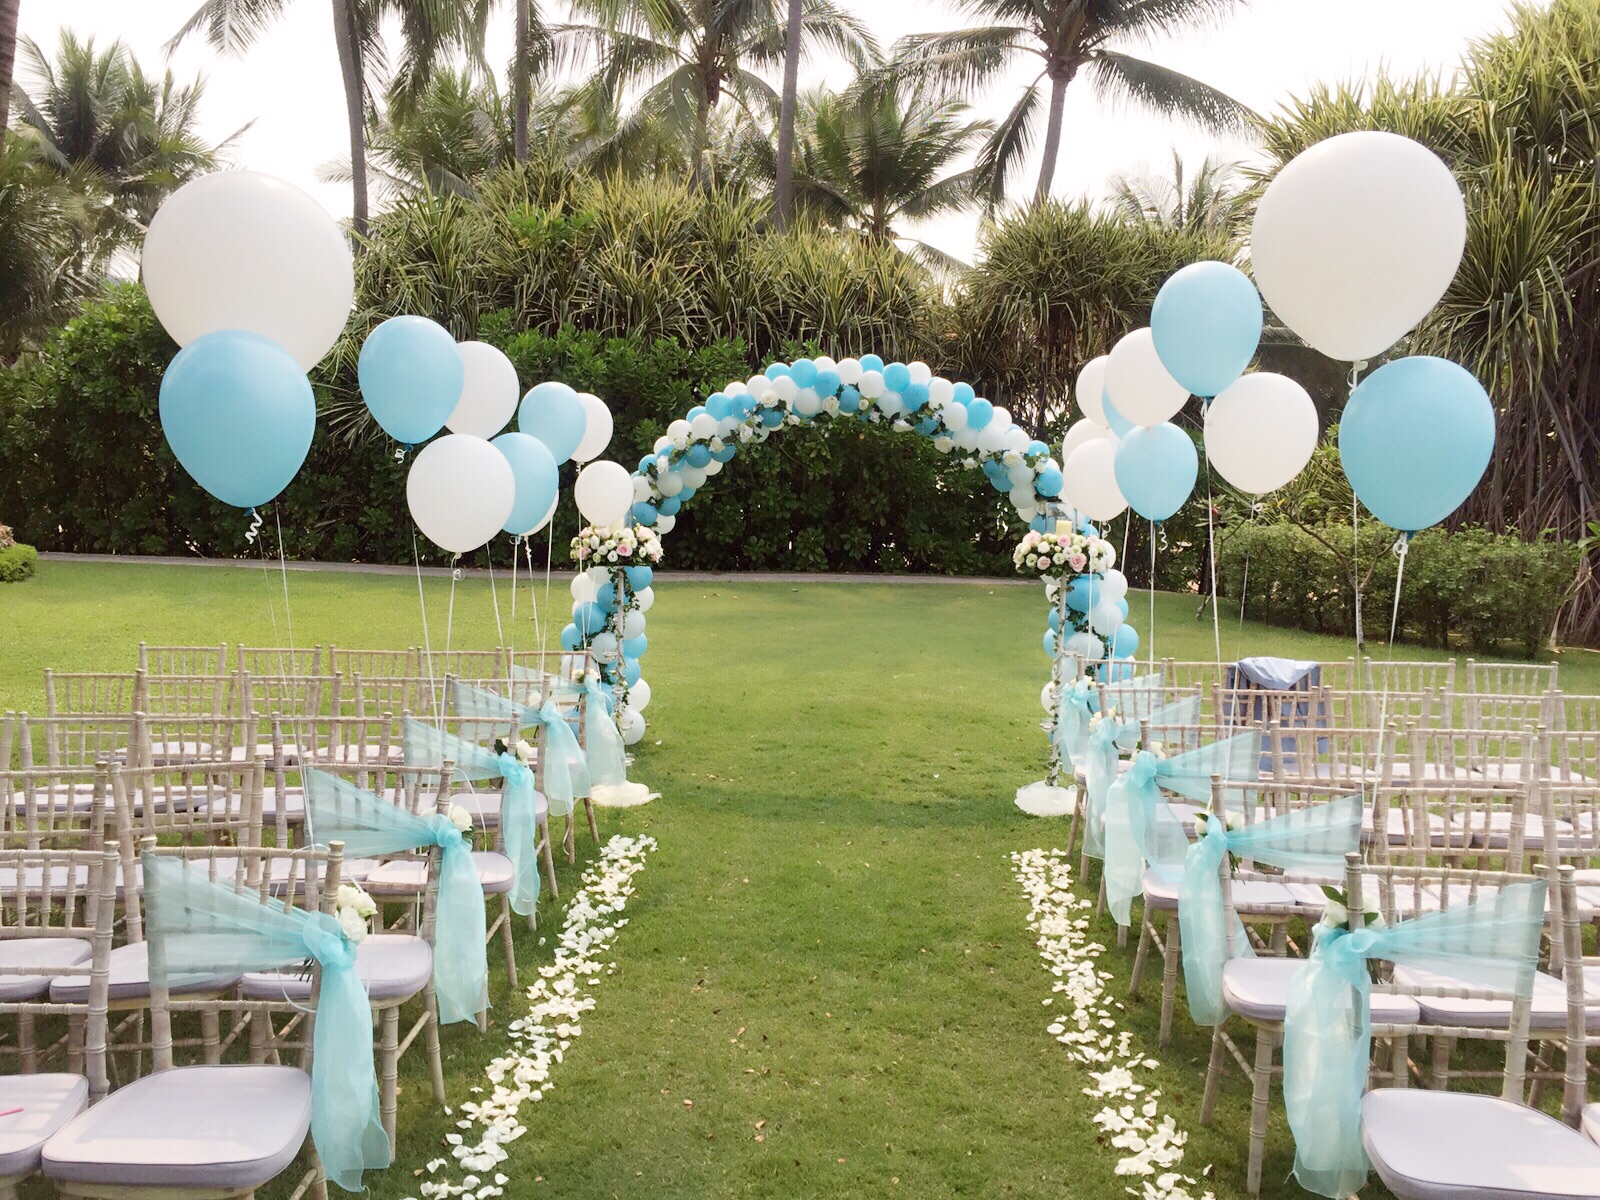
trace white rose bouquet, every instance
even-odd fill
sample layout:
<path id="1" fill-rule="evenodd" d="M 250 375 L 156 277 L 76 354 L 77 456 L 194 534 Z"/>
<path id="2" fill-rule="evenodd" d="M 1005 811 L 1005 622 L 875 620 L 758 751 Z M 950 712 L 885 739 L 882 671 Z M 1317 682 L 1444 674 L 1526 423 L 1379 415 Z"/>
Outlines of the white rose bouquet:
<path id="1" fill-rule="evenodd" d="M 376 902 L 360 886 L 353 883 L 343 883 L 337 891 L 335 904 L 335 915 L 341 928 L 351 943 L 357 945 L 367 937 L 369 932 L 369 922 L 377 913 Z"/>
<path id="2" fill-rule="evenodd" d="M 659 535 L 650 527 L 625 525 L 620 527 L 606 527 L 584 526 L 571 541 L 571 559 L 581 567 L 599 566 L 605 568 L 651 565 L 661 562 L 663 550 Z"/>
<path id="3" fill-rule="evenodd" d="M 1076 532 L 1061 534 L 1031 530 L 1019 542 L 1013 553 L 1014 565 L 1019 573 L 1049 578 L 1088 573 L 1104 573 L 1115 565 L 1115 550 L 1107 540 Z"/>

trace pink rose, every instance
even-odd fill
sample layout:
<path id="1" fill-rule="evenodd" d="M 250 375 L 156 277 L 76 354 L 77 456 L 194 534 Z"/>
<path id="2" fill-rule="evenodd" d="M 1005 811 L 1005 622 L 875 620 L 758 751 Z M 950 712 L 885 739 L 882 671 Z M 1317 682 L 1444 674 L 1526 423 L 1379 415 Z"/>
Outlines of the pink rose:
<path id="1" fill-rule="evenodd" d="M 1084 555 L 1080 553 L 1076 553 L 1070 556 L 1070 564 L 1073 570 L 1082 572 L 1086 563 L 1086 559 Z"/>
<path id="2" fill-rule="evenodd" d="M 619 555 L 626 556 L 632 552 L 630 548 L 627 544 L 623 544 L 618 547 L 617 552 Z"/>

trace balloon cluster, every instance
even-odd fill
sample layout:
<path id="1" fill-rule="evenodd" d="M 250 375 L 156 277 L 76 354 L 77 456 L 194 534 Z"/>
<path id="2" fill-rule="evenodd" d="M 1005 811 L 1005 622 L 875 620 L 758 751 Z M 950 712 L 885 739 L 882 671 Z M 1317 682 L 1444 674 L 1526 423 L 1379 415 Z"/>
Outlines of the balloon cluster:
<path id="1" fill-rule="evenodd" d="M 307 374 L 336 342 L 343 330 L 355 295 L 352 255 L 336 223 L 309 195 L 281 180 L 245 170 L 205 174 L 169 195 L 152 219 L 142 247 L 141 272 L 154 313 L 181 348 L 163 375 L 158 402 L 163 431 L 179 463 L 207 491 L 228 504 L 250 509 L 272 500 L 294 478 L 307 456 L 315 430 L 316 406 Z"/>
<path id="2" fill-rule="evenodd" d="M 648 649 L 645 614 L 654 604 L 653 569 L 637 560 L 660 556 L 659 541 L 650 529 L 604 533 L 585 529 L 574 541 L 574 557 L 582 549 L 581 561 L 613 561 L 581 570 L 571 579 L 572 621 L 561 632 L 562 649 L 573 651 L 587 648 L 617 699 L 614 710 L 625 744 L 634 745 L 645 735 L 646 723 L 642 713 L 651 700 L 650 684 L 642 678 L 640 660 Z M 637 565 L 616 566 L 618 552 L 623 543 L 630 546 L 628 557 Z"/>
<path id="3" fill-rule="evenodd" d="M 1290 483 L 1304 468 L 1318 444 L 1318 418 L 1314 403 L 1298 382 L 1270 372 L 1244 373 L 1257 350 L 1263 326 L 1263 301 L 1310 346 L 1360 367 L 1407 335 L 1438 301 L 1456 273 L 1465 240 L 1465 202 L 1449 169 L 1427 148 L 1391 133 L 1360 132 L 1329 138 L 1290 161 L 1266 189 L 1254 219 L 1250 250 L 1257 284 L 1226 262 L 1201 262 L 1184 267 L 1166 280 L 1154 301 L 1150 327 L 1134 330 L 1080 371 L 1074 389 L 1083 417 L 1069 428 L 1062 447 L 1066 500 L 1093 520 L 1109 520 L 1127 508 L 1156 523 L 1171 517 L 1189 498 L 1198 476 L 1198 455 L 1192 439 L 1172 421 L 1193 394 L 1205 402 L 1203 429 L 1208 460 L 1222 478 L 1246 493 L 1264 494 Z M 1340 424 L 1338 449 L 1357 498 L 1377 517 L 1407 534 L 1442 519 L 1463 502 L 1482 476 L 1494 447 L 1493 407 L 1481 386 L 1464 368 L 1437 358 L 1415 357 L 1389 361 L 1354 388 Z"/>
<path id="4" fill-rule="evenodd" d="M 1127 579 L 1115 566 L 1116 552 L 1110 542 L 1100 537 L 1098 530 L 1080 519 L 1072 526 L 1061 520 L 1053 530 L 1029 529 L 1013 552 L 1014 565 L 1020 573 L 1042 577 L 1051 606 L 1042 648 L 1048 657 L 1071 654 L 1086 668 L 1105 662 L 1131 659 L 1140 644 L 1136 630 L 1128 624 Z"/>
<path id="5" fill-rule="evenodd" d="M 966 466 L 982 469 L 994 488 L 1007 495 L 1020 517 L 1028 522 L 1055 505 L 1063 487 L 1063 471 L 1045 445 L 1014 424 L 1008 412 L 976 394 L 972 386 L 935 376 L 925 363 L 889 362 L 872 354 L 837 361 L 828 356 L 770 364 L 762 374 L 730 382 L 671 425 L 633 472 L 633 520 L 666 534 L 674 527 L 677 513 L 735 454 L 739 445 L 765 441 L 778 427 L 847 418 L 923 435 L 942 453 L 961 453 Z"/>

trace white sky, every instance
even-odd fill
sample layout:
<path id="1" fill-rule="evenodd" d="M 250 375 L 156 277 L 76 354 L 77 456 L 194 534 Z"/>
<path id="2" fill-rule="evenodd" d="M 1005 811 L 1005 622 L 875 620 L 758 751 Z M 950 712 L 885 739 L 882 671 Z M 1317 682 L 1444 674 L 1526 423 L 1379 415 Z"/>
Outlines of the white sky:
<path id="1" fill-rule="evenodd" d="M 1453 69 L 1471 39 L 1503 27 L 1508 0 L 1255 0 L 1215 31 L 1157 40 L 1128 50 L 1211 83 L 1260 111 L 1269 111 L 1318 80 L 1354 79 L 1384 64 L 1397 74 Z M 203 132 L 215 141 L 254 121 L 231 155 L 234 164 L 281 176 L 313 192 L 336 217 L 349 215 L 348 189 L 315 180 L 316 167 L 349 151 L 328 0 L 290 0 L 284 17 L 243 58 L 218 58 L 198 36 L 187 41 L 170 63 L 182 80 L 204 72 Z M 1082 80 L 1070 88 L 1055 190 L 1060 197 L 1103 194 L 1106 178 L 1119 171 L 1165 166 L 1175 145 L 1191 163 L 1219 145 L 1212 136 L 1135 110 L 1102 106 Z M 164 45 L 198 5 L 200 0 L 21 0 L 21 31 L 52 52 L 62 25 L 103 41 L 120 36 L 148 68 L 161 64 Z M 966 23 L 945 0 L 840 0 L 864 18 L 884 45 L 910 31 L 959 28 Z M 920 235 L 961 258 L 971 257 L 977 217 L 945 218 L 926 227 Z M 1036 69 L 1023 62 L 1013 83 L 997 85 L 974 101 L 978 116 L 1000 118 Z M 489 62 L 504 63 L 511 57 L 509 20 L 503 12 L 492 29 Z M 802 84 L 849 74 L 842 64 L 816 63 L 803 72 Z M 1035 167 L 1018 177 L 1018 195 L 1032 194 Z M 1248 145 L 1221 145 L 1224 157 L 1245 158 Z M 546 0 L 546 12 L 558 20 L 562 12 Z"/>

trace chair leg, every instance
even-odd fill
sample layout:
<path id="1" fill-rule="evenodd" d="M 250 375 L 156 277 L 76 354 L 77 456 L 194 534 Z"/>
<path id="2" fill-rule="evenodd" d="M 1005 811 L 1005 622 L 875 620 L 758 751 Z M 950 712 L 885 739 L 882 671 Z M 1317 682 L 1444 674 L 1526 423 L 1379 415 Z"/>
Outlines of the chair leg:
<path id="1" fill-rule="evenodd" d="M 1433 1044 L 1428 1088 L 1436 1090 L 1449 1090 L 1450 1060 L 1453 1051 L 1455 1039 L 1445 1036 L 1435 1034 L 1432 1039 Z"/>
<path id="2" fill-rule="evenodd" d="M 212 1008 L 201 1012 L 202 1043 L 206 1062 L 212 1065 L 220 1064 L 222 1059 L 221 1040 L 220 1013 Z"/>
<path id="3" fill-rule="evenodd" d="M 583 801 L 590 833 L 595 842 L 599 842 L 600 838 L 594 804 L 591 798 L 585 797 Z"/>
<path id="4" fill-rule="evenodd" d="M 1158 1043 L 1161 1048 L 1166 1048 L 1171 1040 L 1176 991 L 1181 955 L 1181 926 L 1175 914 L 1168 918 L 1165 931 L 1162 988 Z"/>
<path id="5" fill-rule="evenodd" d="M 440 1026 L 438 1001 L 435 987 L 430 980 L 424 992 L 425 1020 L 425 1052 L 428 1058 L 433 1097 L 437 1104 L 444 1105 L 446 1098 L 440 1042 Z"/>
<path id="6" fill-rule="evenodd" d="M 510 908 L 508 895 L 502 894 L 500 899 L 501 911 L 501 929 L 500 933 L 505 957 L 508 982 L 509 987 L 514 990 L 519 985 L 512 925 L 514 916 Z"/>
<path id="7" fill-rule="evenodd" d="M 552 897 L 559 898 L 559 890 L 555 872 L 548 825 L 546 825 L 543 838 L 540 843 L 540 857 L 545 869 L 547 882 L 550 888 Z"/>
<path id="8" fill-rule="evenodd" d="M 380 1108 L 382 1123 L 392 1146 L 396 1135 L 399 1009 L 396 1004 L 382 1010 L 380 1014 L 381 1037 L 380 1052 Z"/>
<path id="9" fill-rule="evenodd" d="M 1391 1086 L 1398 1088 L 1405 1088 L 1409 1086 L 1410 1077 L 1409 1066 L 1409 1037 L 1404 1034 L 1397 1034 L 1391 1041 L 1390 1047 L 1391 1063 Z"/>
<path id="10" fill-rule="evenodd" d="M 67 1069 L 70 1074 L 85 1074 L 85 1052 L 86 1016 L 74 1012 L 68 1019 Z M 0 1200 L 4 1200 L 3 1193 L 0 1193 Z"/>
<path id="11" fill-rule="evenodd" d="M 20 1052 L 22 1072 L 26 1074 L 38 1073 L 38 1059 L 35 1015 L 30 1012 L 22 1012 L 17 1015 L 17 1035 Z"/>
<path id="12" fill-rule="evenodd" d="M 1271 1084 L 1271 1075 L 1276 1038 L 1274 1031 L 1265 1027 L 1258 1027 L 1254 1063 L 1252 1073 L 1252 1094 L 1249 1151 L 1247 1174 L 1247 1191 L 1252 1196 L 1259 1196 L 1267 1130 Z"/>
<path id="13" fill-rule="evenodd" d="M 1129 999 L 1138 999 L 1143 974 L 1154 937 L 1153 914 L 1147 909 L 1141 924 L 1141 933 L 1129 979 Z"/>
<path id="14" fill-rule="evenodd" d="M 566 858 L 569 864 L 575 862 L 575 844 L 576 816 L 574 812 L 567 815 L 563 842 Z"/>
<path id="15" fill-rule="evenodd" d="M 1220 1024 L 1214 1029 L 1203 1094 L 1200 1116 L 1200 1125 L 1209 1126 L 1212 1122 L 1216 1103 L 1220 1087 L 1221 1076 L 1224 1068 L 1226 1048 L 1223 1028 Z"/>

